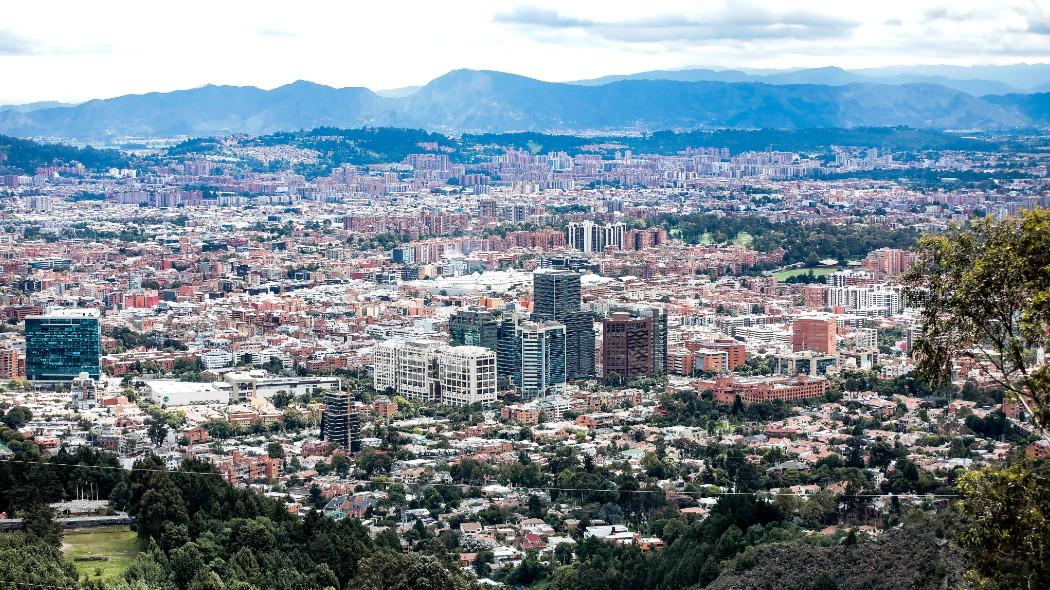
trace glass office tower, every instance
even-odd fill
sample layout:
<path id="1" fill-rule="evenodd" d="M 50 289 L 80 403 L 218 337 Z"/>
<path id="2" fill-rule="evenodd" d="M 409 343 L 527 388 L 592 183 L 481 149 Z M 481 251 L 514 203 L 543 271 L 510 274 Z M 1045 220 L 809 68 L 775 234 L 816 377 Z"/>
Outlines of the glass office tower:
<path id="1" fill-rule="evenodd" d="M 81 309 L 68 309 L 37 316 L 27 316 L 25 320 L 26 352 L 26 374 L 28 379 L 34 381 L 73 381 L 82 371 L 94 379 L 100 379 L 100 360 L 101 348 L 99 316 L 97 310 Z"/>

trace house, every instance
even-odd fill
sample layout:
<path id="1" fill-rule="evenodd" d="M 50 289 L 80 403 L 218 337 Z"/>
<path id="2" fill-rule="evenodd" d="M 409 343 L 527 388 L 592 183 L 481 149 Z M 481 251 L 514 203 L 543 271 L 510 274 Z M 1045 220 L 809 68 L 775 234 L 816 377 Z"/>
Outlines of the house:
<path id="1" fill-rule="evenodd" d="M 324 508 L 325 513 L 339 512 L 345 517 L 358 518 L 364 518 L 368 510 L 377 504 L 379 500 L 374 494 L 368 493 L 348 495 L 337 496 L 328 502 Z"/>
<path id="2" fill-rule="evenodd" d="M 482 531 L 482 525 L 477 522 L 472 522 L 468 523 L 460 523 L 460 532 L 464 535 L 474 535 Z"/>
<path id="3" fill-rule="evenodd" d="M 519 539 L 519 546 L 523 551 L 536 550 L 542 550 L 546 548 L 547 544 L 538 534 L 527 532 Z"/>
<path id="4" fill-rule="evenodd" d="M 659 537 L 641 537 L 638 541 L 640 547 L 643 552 L 656 551 L 664 549 L 666 545 Z"/>
<path id="5" fill-rule="evenodd" d="M 618 544 L 625 544 L 634 543 L 636 539 L 635 533 L 629 531 L 625 525 L 602 525 L 600 526 L 593 526 L 585 528 L 584 538 L 596 538 L 602 541 Z"/>

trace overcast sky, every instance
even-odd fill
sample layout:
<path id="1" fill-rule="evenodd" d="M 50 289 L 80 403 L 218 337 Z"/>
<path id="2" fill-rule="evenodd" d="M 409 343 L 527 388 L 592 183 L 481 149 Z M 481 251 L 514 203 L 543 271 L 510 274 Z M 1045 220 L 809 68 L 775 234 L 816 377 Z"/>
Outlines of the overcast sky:
<path id="1" fill-rule="evenodd" d="M 191 88 L 209 83 L 274 87 L 300 78 L 335 86 L 366 86 L 377 90 L 419 84 L 457 68 L 495 69 L 553 81 L 565 81 L 617 73 L 696 66 L 770 68 L 827 66 L 860 67 L 900 64 L 991 64 L 1050 62 L 1050 0 L 989 0 L 769 1 L 702 0 L 684 1 L 554 0 L 288 1 L 255 0 L 161 1 L 3 0 L 0 28 L 0 104 L 45 100 L 77 101 L 133 93 Z"/>

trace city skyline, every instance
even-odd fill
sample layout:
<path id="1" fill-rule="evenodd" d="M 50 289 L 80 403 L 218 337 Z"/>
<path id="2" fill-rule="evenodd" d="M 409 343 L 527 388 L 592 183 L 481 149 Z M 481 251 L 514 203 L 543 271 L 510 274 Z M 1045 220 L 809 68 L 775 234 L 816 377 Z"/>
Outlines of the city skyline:
<path id="1" fill-rule="evenodd" d="M 858 7 L 818 1 L 788 8 L 773 4 L 731 1 L 699 5 L 675 2 L 646 5 L 577 3 L 569 9 L 550 2 L 464 3 L 456 11 L 424 3 L 410 7 L 381 5 L 323 6 L 311 3 L 292 13 L 273 3 L 254 3 L 250 12 L 241 5 L 180 5 L 178 12 L 151 5 L 114 3 L 101 20 L 98 7 L 60 2 L 56 18 L 45 21 L 31 17 L 35 8 L 27 2 L 4 6 L 10 19 L 0 30 L 0 63 L 11 78 L 34 81 L 0 90 L 0 105 L 49 100 L 72 102 L 137 93 L 170 91 L 212 84 L 249 85 L 270 89 L 302 78 L 335 87 L 364 86 L 378 91 L 418 85 L 456 68 L 495 69 L 551 81 L 568 81 L 657 69 L 709 68 L 799 68 L 824 67 L 865 68 L 915 64 L 995 65 L 1050 62 L 1050 12 L 1033 2 L 979 3 L 891 2 L 877 15 Z"/>

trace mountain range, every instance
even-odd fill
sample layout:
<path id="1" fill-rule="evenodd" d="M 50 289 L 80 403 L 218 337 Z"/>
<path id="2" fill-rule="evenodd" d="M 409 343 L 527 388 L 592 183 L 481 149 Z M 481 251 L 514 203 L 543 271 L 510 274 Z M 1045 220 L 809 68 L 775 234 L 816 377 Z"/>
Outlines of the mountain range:
<path id="1" fill-rule="evenodd" d="M 867 127 L 900 126 L 934 129 L 997 129 L 1031 127 L 1050 124 L 1050 94 L 1033 92 L 978 96 L 937 83 L 905 81 L 903 73 L 886 75 L 902 83 L 879 83 L 873 74 L 858 82 L 853 73 L 834 68 L 758 74 L 739 71 L 689 70 L 653 72 L 573 83 L 554 83 L 496 71 L 455 70 L 417 89 L 378 93 L 363 87 L 337 88 L 301 81 L 266 91 L 255 87 L 209 86 L 172 92 L 122 96 L 68 106 L 0 109 L 0 133 L 23 137 L 59 137 L 93 140 L 131 136 L 175 137 L 240 133 L 255 134 L 320 127 L 390 126 L 420 128 L 450 133 L 529 131 L 572 133 L 599 131 L 612 132 L 669 129 Z M 912 73 L 921 78 L 940 74 Z M 703 79 L 716 74 L 721 80 Z"/>
<path id="2" fill-rule="evenodd" d="M 614 75 L 572 82 L 583 85 L 598 85 L 625 80 L 673 80 L 682 81 L 759 82 L 778 85 L 794 84 L 842 85 L 856 83 L 896 85 L 909 84 L 934 84 L 978 96 L 1041 92 L 1050 91 L 1050 64 L 1016 64 L 1011 66 L 895 66 L 850 70 L 834 67 L 781 70 L 751 70 L 694 68 L 671 70 L 656 70 L 623 75 Z"/>

